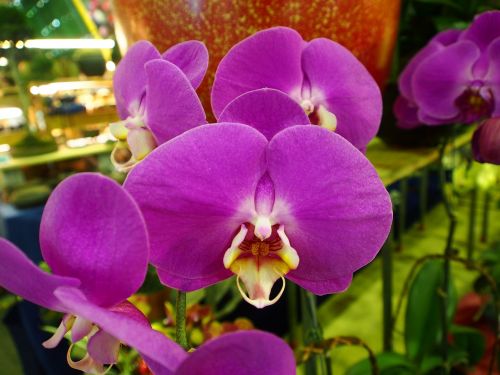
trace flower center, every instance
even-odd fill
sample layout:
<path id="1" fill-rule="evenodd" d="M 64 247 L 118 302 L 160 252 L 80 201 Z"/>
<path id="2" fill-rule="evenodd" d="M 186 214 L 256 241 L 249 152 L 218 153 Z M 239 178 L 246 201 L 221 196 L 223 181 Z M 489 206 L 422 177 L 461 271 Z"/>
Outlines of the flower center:
<path id="1" fill-rule="evenodd" d="M 69 366 L 75 369 L 86 373 L 99 374 L 103 374 L 107 372 L 103 365 L 108 364 L 113 364 L 117 361 L 120 342 L 105 332 L 101 330 L 91 322 L 78 316 L 66 314 L 53 336 L 42 344 L 46 348 L 50 349 L 56 347 L 64 337 L 66 333 L 71 332 L 71 339 L 72 343 L 69 348 L 67 354 L 67 359 Z M 92 358 L 88 351 L 83 358 L 76 361 L 72 360 L 72 349 L 75 343 L 85 338 L 88 337 L 87 348 L 91 345 L 98 346 L 100 359 Z"/>
<path id="2" fill-rule="evenodd" d="M 298 255 L 291 245 L 285 233 L 283 225 L 272 225 L 268 217 L 258 217 L 254 224 L 248 223 L 242 224 L 239 231 L 234 238 L 230 248 L 225 252 L 223 261 L 225 267 L 237 275 L 237 285 L 244 299 L 251 304 L 259 308 L 271 305 L 278 301 L 285 289 L 285 282 L 284 277 L 289 271 L 297 268 L 299 261 Z M 271 290 L 274 284 L 280 278 L 282 282 L 282 286 L 276 297 L 270 299 Z M 244 283 L 246 293 L 242 288 L 240 280 Z"/>
<path id="3" fill-rule="evenodd" d="M 456 99 L 455 103 L 461 111 L 463 118 L 462 120 L 466 123 L 471 123 L 479 120 L 485 117 L 489 117 L 492 113 L 494 106 L 494 100 L 492 91 L 486 87 L 484 87 L 480 84 L 475 84 L 468 88 Z"/>
<path id="4" fill-rule="evenodd" d="M 323 104 L 316 105 L 309 99 L 303 99 L 300 104 L 301 106 L 309 117 L 311 123 L 319 125 L 331 131 L 335 131 L 337 127 L 337 119 L 334 113 L 330 112 Z"/>

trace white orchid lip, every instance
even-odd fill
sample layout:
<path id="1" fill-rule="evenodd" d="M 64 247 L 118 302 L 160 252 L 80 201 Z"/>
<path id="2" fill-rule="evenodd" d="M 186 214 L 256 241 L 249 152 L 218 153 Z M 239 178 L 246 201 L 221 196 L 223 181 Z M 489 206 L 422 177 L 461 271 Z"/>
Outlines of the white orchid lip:
<path id="1" fill-rule="evenodd" d="M 337 119 L 336 115 L 328 110 L 324 104 L 315 105 L 311 99 L 304 99 L 300 101 L 300 105 L 308 116 L 313 117 L 315 123 L 328 130 L 335 131 L 337 127 Z"/>
<path id="2" fill-rule="evenodd" d="M 229 269 L 237 276 L 236 280 L 239 291 L 247 302 L 258 308 L 262 308 L 273 304 L 278 301 L 285 289 L 285 281 L 284 277 L 289 271 L 297 268 L 299 263 L 299 257 L 285 233 L 283 224 L 271 226 L 269 218 L 262 217 L 256 221 L 256 226 L 248 223 L 242 224 L 239 231 L 234 238 L 229 249 L 225 252 L 223 260 L 225 268 Z M 283 285 L 276 297 L 270 299 L 271 290 L 275 282 L 280 279 Z M 242 287 L 241 282 L 245 285 L 246 292 Z"/>

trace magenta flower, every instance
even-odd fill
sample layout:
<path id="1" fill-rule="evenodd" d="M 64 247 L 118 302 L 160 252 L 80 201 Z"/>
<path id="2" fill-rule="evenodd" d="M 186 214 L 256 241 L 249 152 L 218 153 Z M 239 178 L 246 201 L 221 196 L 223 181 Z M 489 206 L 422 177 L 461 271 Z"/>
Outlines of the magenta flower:
<path id="1" fill-rule="evenodd" d="M 277 89 L 291 96 L 311 118 L 312 122 L 331 130 L 335 130 L 358 148 L 364 150 L 367 144 L 375 135 L 378 129 L 381 117 L 382 104 L 380 91 L 376 83 L 365 68 L 349 51 L 339 44 L 330 40 L 321 38 L 306 42 L 295 30 L 283 27 L 277 27 L 259 32 L 235 45 L 221 61 L 216 73 L 212 93 L 212 109 L 218 119 L 223 110 L 233 99 L 246 92 L 267 87 Z"/>
<path id="2" fill-rule="evenodd" d="M 201 42 L 189 41 L 175 45 L 161 55 L 152 44 L 146 41 L 141 41 L 132 46 L 119 64 L 114 77 L 114 88 L 117 108 L 121 121 L 110 125 L 112 134 L 120 141 L 112 154 L 112 161 L 118 170 L 127 171 L 146 156 L 152 149 L 187 130 L 206 123 L 205 114 L 195 90 L 201 83 L 208 65 L 208 54 L 206 48 Z M 121 155 L 124 149 L 129 151 L 125 152 L 125 161 Z"/>
<path id="3" fill-rule="evenodd" d="M 485 120 L 476 130 L 473 137 L 472 144 L 474 159 L 479 162 L 483 163 L 500 164 L 500 117 Z"/>
<path id="4" fill-rule="evenodd" d="M 500 21 L 500 11 L 490 11 L 477 16 L 471 25 L 465 31 L 450 30 L 439 34 L 422 50 L 414 58 L 400 76 L 399 85 L 402 97 L 395 104 L 395 112 L 401 127 L 414 127 L 419 122 L 430 125 L 436 125 L 457 122 L 471 123 L 487 117 L 500 115 L 500 29 L 498 25 Z"/>
<path id="5" fill-rule="evenodd" d="M 161 146 L 129 174 L 124 186 L 137 201 L 145 218 L 151 245 L 151 260 L 164 284 L 186 291 L 202 288 L 236 274 L 237 282 L 244 299 L 259 308 L 277 302 L 284 289 L 284 276 L 316 294 L 326 294 L 345 290 L 351 282 L 353 272 L 370 262 L 380 249 L 390 229 L 392 214 L 390 199 L 374 168 L 362 154 L 341 136 L 319 127 L 308 125 L 290 126 L 278 132 L 270 139 L 251 127 L 236 123 L 199 126 Z M 232 114 L 259 126 L 267 116 L 254 108 L 260 108 L 257 100 L 255 107 L 248 102 Z M 280 293 L 274 298 L 270 297 L 272 285 L 279 279 L 283 282 Z M 285 119 L 290 107 L 283 105 L 281 114 L 271 113 L 269 119 Z M 291 114 L 300 119 L 301 113 Z M 272 126 L 275 130 L 283 125 Z M 269 97 L 277 93 L 272 90 Z"/>
<path id="6" fill-rule="evenodd" d="M 137 206 L 126 191 L 114 181 L 96 174 L 84 173 L 69 178 L 61 183 L 52 194 L 44 210 L 40 231 L 40 243 L 43 257 L 54 274 L 47 274 L 33 264 L 21 251 L 8 241 L 0 238 L 0 286 L 36 304 L 65 314 L 55 334 L 42 345 L 51 349 L 60 342 L 66 332 L 71 332 L 71 338 L 74 343 L 88 336 L 87 355 L 81 360 L 74 363 L 68 351 L 68 361 L 71 367 L 87 372 L 102 373 L 104 364 L 116 363 L 120 342 L 133 346 L 146 356 L 161 356 L 164 363 L 177 352 L 184 353 L 181 349 L 160 346 L 163 335 L 152 330 L 146 318 L 126 299 L 142 285 L 147 269 L 149 247 L 145 224 Z"/>

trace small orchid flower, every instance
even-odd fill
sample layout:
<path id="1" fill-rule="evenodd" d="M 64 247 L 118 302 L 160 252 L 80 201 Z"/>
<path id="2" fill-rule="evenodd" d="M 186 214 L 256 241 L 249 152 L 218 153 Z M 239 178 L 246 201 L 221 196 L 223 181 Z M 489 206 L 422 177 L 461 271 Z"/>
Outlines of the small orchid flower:
<path id="1" fill-rule="evenodd" d="M 500 117 L 492 118 L 485 121 L 477 128 L 474 134 L 472 142 L 473 155 L 475 160 L 482 163 L 488 163 L 500 165 Z"/>
<path id="2" fill-rule="evenodd" d="M 208 65 L 208 54 L 206 48 L 201 42 L 189 41 L 175 45 L 161 55 L 151 43 L 142 41 L 133 45 L 118 65 L 114 78 L 114 88 L 117 108 L 121 121 L 110 124 L 111 133 L 120 141 L 112 154 L 112 160 L 117 170 L 128 171 L 158 145 L 193 127 L 206 123 L 205 114 L 195 90 L 201 83 Z"/>
<path id="3" fill-rule="evenodd" d="M 124 186 L 137 201 L 145 218 L 151 245 L 151 261 L 156 267 L 161 281 L 166 285 L 186 291 L 196 290 L 235 275 L 237 283 L 244 300 L 259 308 L 275 303 L 283 292 L 286 278 L 319 295 L 346 290 L 351 281 L 353 272 L 371 261 L 380 249 L 389 232 L 392 216 L 390 199 L 374 168 L 362 154 L 341 136 L 320 127 L 308 125 L 290 126 L 275 134 L 270 140 L 254 128 L 238 123 L 199 126 L 161 146 L 128 175 Z M 272 285 L 278 280 L 283 282 L 277 297 L 270 298 Z"/>
<path id="4" fill-rule="evenodd" d="M 284 27 L 276 27 L 259 32 L 235 45 L 221 61 L 216 72 L 212 93 L 212 109 L 218 120 L 225 107 L 234 99 L 245 92 L 263 88 L 272 88 L 277 89 L 291 96 L 303 109 L 313 123 L 337 132 L 348 140 L 360 150 L 364 150 L 367 144 L 375 135 L 379 127 L 382 110 L 381 94 L 377 84 L 365 68 L 346 48 L 335 42 L 321 37 L 306 43 L 295 30 Z"/>
<path id="5" fill-rule="evenodd" d="M 163 354 L 165 361 L 177 351 L 183 352 L 174 348 L 170 350 L 153 342 L 165 336 L 152 330 L 146 318 L 126 299 L 140 287 L 146 274 L 149 248 L 146 227 L 137 205 L 123 188 L 111 179 L 96 174 L 82 173 L 66 179 L 54 190 L 47 203 L 43 213 L 40 231 L 40 243 L 43 257 L 54 274 L 49 274 L 36 267 L 21 251 L 5 239 L 0 239 L 0 286 L 36 304 L 65 314 L 59 327 L 53 336 L 42 344 L 48 349 L 58 345 L 66 333 L 70 332 L 73 344 L 88 336 L 87 353 L 83 359 L 76 362 L 71 359 L 71 347 L 68 352 L 68 362 L 73 368 L 92 373 L 104 373 L 104 364 L 114 364 L 117 360 L 120 341 L 133 346 L 146 356 Z"/>
<path id="6" fill-rule="evenodd" d="M 403 127 L 415 127 L 418 121 L 430 125 L 436 125 L 457 122 L 471 123 L 487 117 L 500 115 L 500 29 L 498 25 L 500 21 L 500 11 L 490 11 L 477 16 L 471 25 L 462 32 L 452 30 L 439 34 L 412 60 L 401 76 L 399 83 L 402 96 L 395 105 L 395 113 Z"/>

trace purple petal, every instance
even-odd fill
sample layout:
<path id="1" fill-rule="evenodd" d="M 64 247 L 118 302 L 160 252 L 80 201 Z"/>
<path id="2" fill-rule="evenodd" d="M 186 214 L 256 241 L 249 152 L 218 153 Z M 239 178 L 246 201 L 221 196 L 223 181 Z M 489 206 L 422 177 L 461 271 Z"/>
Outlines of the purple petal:
<path id="1" fill-rule="evenodd" d="M 206 343 L 189 355 L 188 359 L 183 362 L 175 374 L 180 375 L 202 374 L 207 375 L 234 374 L 243 375 L 290 375 L 296 373 L 295 359 L 291 349 L 283 340 L 269 333 L 258 331 L 245 331 L 226 334 Z"/>
<path id="2" fill-rule="evenodd" d="M 462 40 L 468 40 L 473 42 L 484 52 L 492 41 L 500 36 L 500 11 L 489 11 L 481 14 L 477 15 L 472 23 L 462 34 L 460 38 Z"/>
<path id="3" fill-rule="evenodd" d="M 485 81 L 491 91 L 493 95 L 494 103 L 494 109 L 492 115 L 492 117 L 500 116 L 500 37 L 491 44 L 488 50 L 489 64 L 489 68 L 485 78 Z"/>
<path id="4" fill-rule="evenodd" d="M 111 306 L 127 298 L 139 288 L 143 281 L 147 270 L 148 254 L 148 243 L 145 225 L 138 207 L 126 191 L 116 182 L 99 174 L 80 173 L 66 179 L 54 190 L 47 203 L 43 213 L 40 231 L 40 240 L 43 256 L 55 274 L 77 278 L 82 282 L 81 289 L 90 300 L 99 305 Z"/>
<path id="5" fill-rule="evenodd" d="M 472 66 L 479 56 L 479 50 L 472 42 L 466 41 L 461 41 L 437 52 L 423 61 L 418 67 L 415 72 L 412 83 L 414 98 L 418 106 L 428 115 L 442 119 L 455 117 L 459 114 L 459 110 L 454 101 L 466 90 L 469 84 L 473 80 L 472 71 Z"/>
<path id="6" fill-rule="evenodd" d="M 96 361 L 102 364 L 112 364 L 117 363 L 120 346 L 120 341 L 103 330 L 99 330 L 99 331 L 90 337 L 87 345 L 87 349 L 91 357 Z"/>
<path id="7" fill-rule="evenodd" d="M 92 321 L 101 329 L 126 344 L 136 349 L 143 355 L 151 358 L 160 365 L 164 367 L 164 374 L 173 373 L 177 367 L 187 356 L 183 349 L 174 342 L 159 332 L 154 330 L 150 327 L 146 326 L 133 315 L 128 314 L 100 307 L 87 300 L 83 294 L 77 289 L 73 288 L 58 288 L 54 293 L 68 311 L 72 311 L 74 314 Z"/>
<path id="8" fill-rule="evenodd" d="M 221 61 L 217 69 L 211 95 L 213 111 L 217 119 L 223 110 L 231 101 L 245 92 L 267 87 L 277 89 L 289 94 L 300 94 L 303 78 L 300 57 L 305 44 L 300 35 L 293 29 L 282 27 L 276 27 L 258 32 L 233 46 Z"/>
<path id="9" fill-rule="evenodd" d="M 199 87 L 207 71 L 209 58 L 206 46 L 201 42 L 193 40 L 177 44 L 171 47 L 165 52 L 163 53 L 162 58 L 172 63 L 182 70 L 182 71 L 187 77 L 195 89 Z"/>
<path id="10" fill-rule="evenodd" d="M 452 44 L 456 42 L 459 38 L 463 32 L 463 30 L 457 29 L 449 29 L 436 34 L 431 40 L 431 42 L 436 42 L 442 45 L 443 46 L 447 46 Z"/>
<path id="11" fill-rule="evenodd" d="M 421 124 L 417 116 L 418 108 L 416 105 L 410 102 L 403 96 L 398 96 L 395 102 L 394 101 L 393 111 L 397 119 L 397 126 L 403 129 L 412 129 L 420 126 Z"/>
<path id="12" fill-rule="evenodd" d="M 130 112 L 131 108 L 138 109 L 142 98 L 145 92 L 146 82 L 146 74 L 144 68 L 145 63 L 153 59 L 160 59 L 161 55 L 151 43 L 147 41 L 139 41 L 130 48 L 118 65 L 113 79 L 114 87 L 114 93 L 118 112 L 121 119 L 125 119 L 129 116 L 135 114 Z"/>
<path id="13" fill-rule="evenodd" d="M 374 79 L 362 64 L 345 48 L 339 44 L 327 39 L 322 38 L 312 40 L 303 51 L 302 60 L 303 69 L 311 87 L 311 95 L 316 104 L 324 104 L 328 111 L 332 112 L 337 118 L 337 132 L 358 148 L 363 149 L 376 134 L 380 124 L 382 113 L 382 100 L 380 90 Z"/>
<path id="14" fill-rule="evenodd" d="M 487 120 L 480 126 L 475 131 L 472 142 L 472 147 L 475 160 L 482 163 L 500 164 L 500 117 Z"/>
<path id="15" fill-rule="evenodd" d="M 264 171 L 264 155 L 267 142 L 264 136 L 251 127 L 239 124 L 219 124 L 201 126 L 186 133 L 159 147 L 130 172 L 124 186 L 137 201 L 145 217 L 151 242 L 151 261 L 157 268 L 161 280 L 168 286 L 187 291 L 194 290 L 224 279 L 232 274 L 223 267 L 223 256 L 240 225 L 250 219 L 251 212 L 247 205 L 252 202 L 257 184 Z"/>
<path id="16" fill-rule="evenodd" d="M 375 169 L 363 155 L 341 136 L 318 127 L 296 126 L 283 131 L 273 138 L 269 145 L 268 158 L 269 174 L 274 183 L 276 198 L 275 209 L 276 221 L 283 225 L 285 233 L 301 259 L 298 268 L 287 275 L 293 281 L 317 294 L 335 293 L 346 288 L 354 271 L 370 262 L 381 248 L 390 230 L 392 218 L 392 207 L 390 198 Z"/>
<path id="17" fill-rule="evenodd" d="M 67 312 L 55 297 L 53 293 L 55 289 L 61 286 L 67 286 L 78 287 L 80 283 L 77 279 L 48 274 L 33 264 L 23 252 L 7 240 L 0 238 L 0 286 L 17 295 L 29 301 L 49 309 L 61 312 Z"/>
<path id="18" fill-rule="evenodd" d="M 147 124 L 153 133 L 159 145 L 182 133 L 185 131 L 197 126 L 206 123 L 205 112 L 197 95 L 187 78 L 178 67 L 169 62 L 161 60 L 155 60 L 146 64 L 146 71 L 148 84 L 146 98 L 146 112 Z"/>
<path id="19" fill-rule="evenodd" d="M 287 95 L 280 91 L 272 89 L 259 89 L 242 94 L 227 105 L 219 118 L 219 122 L 232 122 L 245 124 L 253 127 L 261 132 L 269 140 L 280 131 L 290 126 L 297 125 L 304 125 L 310 123 L 309 119 L 300 105 Z"/>

